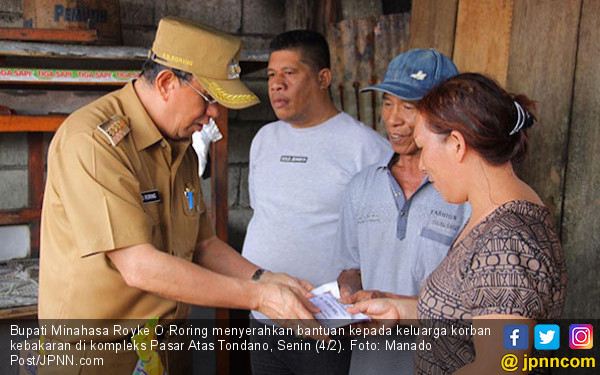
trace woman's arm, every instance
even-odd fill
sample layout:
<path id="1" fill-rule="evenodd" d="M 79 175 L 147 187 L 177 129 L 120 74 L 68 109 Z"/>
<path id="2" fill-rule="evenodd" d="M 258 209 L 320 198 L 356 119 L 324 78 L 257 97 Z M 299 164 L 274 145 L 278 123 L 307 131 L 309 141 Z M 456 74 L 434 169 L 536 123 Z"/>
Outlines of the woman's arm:
<path id="1" fill-rule="evenodd" d="M 384 294 L 385 298 L 364 299 L 360 300 L 361 296 L 366 296 L 368 292 L 372 296 L 373 291 L 360 291 L 349 297 L 344 302 L 355 304 L 346 310 L 351 313 L 355 314 L 360 312 L 370 317 L 373 320 L 366 325 L 377 328 L 384 326 L 388 327 L 397 325 L 400 320 L 412 320 L 416 321 L 417 317 L 417 296 L 408 296 L 394 295 L 390 293 L 377 292 Z M 379 297 L 376 293 L 374 297 Z"/>
<path id="2" fill-rule="evenodd" d="M 461 368 L 454 373 L 455 375 L 480 374 L 493 374 L 506 373 L 502 366 L 502 360 L 505 355 L 510 354 L 515 355 L 517 359 L 516 370 L 512 371 L 511 374 L 526 374 L 530 371 L 524 365 L 524 355 L 530 356 L 533 343 L 532 342 L 533 333 L 536 322 L 531 319 L 516 315 L 490 314 L 473 318 L 472 324 L 476 330 L 489 328 L 491 335 L 474 335 L 473 340 L 476 357 L 472 363 Z M 527 339 L 529 342 L 527 350 L 515 350 L 511 351 L 504 348 L 503 341 L 503 329 L 506 324 L 522 324 L 528 326 L 530 334 Z"/>

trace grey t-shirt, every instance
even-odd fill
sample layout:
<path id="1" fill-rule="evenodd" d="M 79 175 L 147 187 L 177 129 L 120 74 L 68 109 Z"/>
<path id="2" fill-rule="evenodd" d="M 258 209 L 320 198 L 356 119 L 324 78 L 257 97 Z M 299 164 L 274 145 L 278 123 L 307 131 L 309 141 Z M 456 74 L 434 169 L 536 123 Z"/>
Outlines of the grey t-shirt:
<path id="1" fill-rule="evenodd" d="M 337 270 L 331 266 L 342 193 L 347 183 L 360 170 L 392 153 L 389 142 L 379 134 L 345 113 L 341 112 L 320 125 L 302 129 L 295 128 L 282 120 L 265 125 L 256 135 L 251 145 L 250 158 L 249 184 L 250 202 L 254 212 L 248 227 L 242 255 L 256 264 L 275 272 L 283 272 L 308 280 L 316 286 L 337 279 Z"/>

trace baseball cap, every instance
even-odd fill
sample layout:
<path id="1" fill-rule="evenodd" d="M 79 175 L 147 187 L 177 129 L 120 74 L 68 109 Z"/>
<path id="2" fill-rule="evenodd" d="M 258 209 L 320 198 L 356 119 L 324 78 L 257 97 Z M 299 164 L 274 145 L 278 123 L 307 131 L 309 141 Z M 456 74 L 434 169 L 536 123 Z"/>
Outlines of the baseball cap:
<path id="1" fill-rule="evenodd" d="M 433 49 L 412 49 L 395 57 L 390 63 L 386 73 L 382 82 L 362 89 L 361 92 L 376 90 L 385 92 L 405 100 L 419 100 L 431 89 L 454 75 L 458 74 L 458 70 L 454 64 L 448 57 Z"/>
<path id="2" fill-rule="evenodd" d="M 259 103 L 259 98 L 243 84 L 239 78 L 241 71 L 239 64 L 239 59 L 241 51 L 241 40 L 217 29 L 189 20 L 177 17 L 166 17 L 160 20 L 152 48 L 149 52 L 149 58 L 162 65 L 191 73 L 207 92 L 223 106 L 232 109 L 241 109 Z"/>

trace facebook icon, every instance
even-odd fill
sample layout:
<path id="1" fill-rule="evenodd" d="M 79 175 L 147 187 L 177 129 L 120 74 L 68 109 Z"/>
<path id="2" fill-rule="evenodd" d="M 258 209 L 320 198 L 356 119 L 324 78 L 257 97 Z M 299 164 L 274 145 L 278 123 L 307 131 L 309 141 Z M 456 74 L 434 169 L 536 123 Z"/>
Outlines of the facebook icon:
<path id="1" fill-rule="evenodd" d="M 529 343 L 529 334 L 527 325 L 505 325 L 503 332 L 503 340 L 504 348 L 508 350 L 523 350 L 528 349 Z"/>

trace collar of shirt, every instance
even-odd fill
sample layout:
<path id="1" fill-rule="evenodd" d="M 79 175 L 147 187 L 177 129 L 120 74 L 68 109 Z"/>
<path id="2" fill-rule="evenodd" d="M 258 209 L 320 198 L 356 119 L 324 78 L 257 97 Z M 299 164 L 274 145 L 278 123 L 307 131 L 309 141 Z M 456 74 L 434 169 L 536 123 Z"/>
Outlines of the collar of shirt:
<path id="1" fill-rule="evenodd" d="M 119 93 L 121 98 L 122 102 L 126 104 L 123 109 L 124 115 L 129 119 L 131 131 L 131 135 L 134 139 L 135 144 L 138 151 L 142 150 L 162 140 L 163 137 L 143 106 L 136 93 L 133 84 L 133 80 L 124 86 Z"/>
<path id="2" fill-rule="evenodd" d="M 411 197 L 407 201 L 403 191 L 398 182 L 391 172 L 391 167 L 395 162 L 397 160 L 398 154 L 394 153 L 391 158 L 387 159 L 387 162 L 378 165 L 378 169 L 384 169 L 389 178 L 390 186 L 399 215 L 398 214 L 397 231 L 397 239 L 402 240 L 406 237 L 406 233 L 408 222 L 408 215 L 410 207 L 414 197 L 417 195 L 422 188 L 430 183 L 427 175 L 425 178 Z"/>

